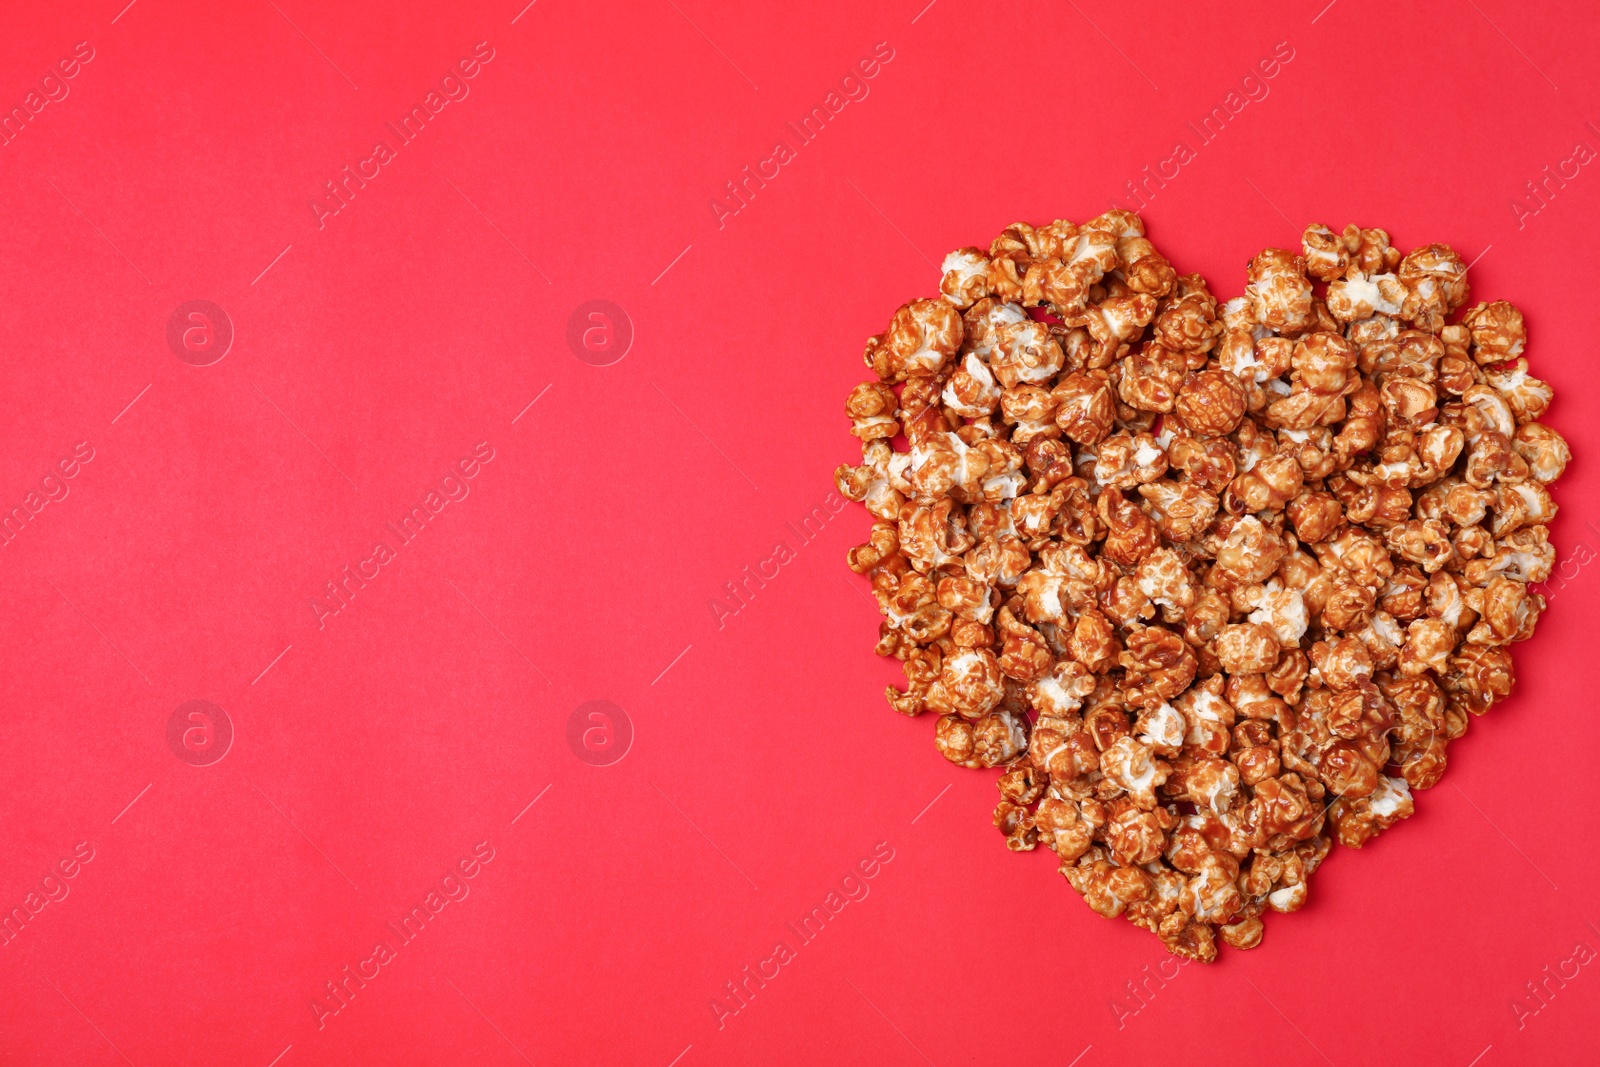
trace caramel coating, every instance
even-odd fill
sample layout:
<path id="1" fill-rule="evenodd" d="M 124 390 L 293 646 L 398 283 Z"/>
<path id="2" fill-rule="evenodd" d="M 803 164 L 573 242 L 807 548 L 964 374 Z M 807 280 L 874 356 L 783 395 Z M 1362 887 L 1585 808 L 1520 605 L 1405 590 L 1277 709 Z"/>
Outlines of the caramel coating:
<path id="1" fill-rule="evenodd" d="M 1245 295 L 1220 305 L 1198 274 L 1179 275 L 1131 212 L 1113 211 L 1084 223 L 1012 224 L 987 246 L 957 249 L 944 259 L 938 297 L 907 302 L 865 349 L 874 378 L 855 386 L 844 405 L 864 458 L 834 473 L 840 493 L 864 504 L 874 520 L 866 542 L 848 551 L 849 568 L 870 580 L 883 617 L 877 651 L 900 660 L 907 683 L 886 693 L 897 713 L 936 713 L 935 746 L 953 764 L 999 772 L 993 823 L 1010 851 L 1052 850 L 1067 881 L 1099 915 L 1125 918 L 1155 934 L 1170 952 L 1202 961 L 1262 943 L 1268 914 L 1300 910 L 1312 876 L 1335 843 L 1356 849 L 1414 812 L 1415 793 L 1438 784 L 1449 745 L 1514 686 L 1510 645 L 1531 637 L 1546 602 L 1534 588 L 1554 566 L 1552 487 L 1572 458 L 1566 440 L 1545 421 L 1553 389 L 1529 373 L 1523 314 L 1505 301 L 1468 304 L 1467 266 L 1449 246 L 1431 243 L 1403 255 L 1380 228 L 1307 226 L 1299 249 L 1266 249 L 1249 262 Z"/>

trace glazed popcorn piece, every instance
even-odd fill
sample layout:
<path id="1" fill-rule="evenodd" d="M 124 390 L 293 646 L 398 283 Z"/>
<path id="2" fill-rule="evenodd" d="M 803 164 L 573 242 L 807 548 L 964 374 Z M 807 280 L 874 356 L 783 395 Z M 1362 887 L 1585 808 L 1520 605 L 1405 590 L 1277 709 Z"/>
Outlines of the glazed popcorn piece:
<path id="1" fill-rule="evenodd" d="M 1131 212 L 1113 211 L 1084 223 L 1012 224 L 987 247 L 958 248 L 943 260 L 938 297 L 903 304 L 863 355 L 875 378 L 854 387 L 844 405 L 863 458 L 834 473 L 841 494 L 864 504 L 876 521 L 847 564 L 870 581 L 882 615 L 877 653 L 900 660 L 906 683 L 885 693 L 897 713 L 936 715 L 935 746 L 953 764 L 999 772 L 993 824 L 1010 851 L 1048 850 L 1091 910 L 1150 930 L 1170 952 L 1202 961 L 1262 943 L 1269 913 L 1297 912 L 1334 843 L 1358 849 L 1414 812 L 1418 794 L 1441 781 L 1451 742 L 1514 688 L 1511 646 L 1532 636 L 1545 603 L 1531 586 L 1548 578 L 1556 557 L 1547 529 L 1558 508 L 1551 489 L 1572 458 L 1566 440 L 1544 421 L 1554 391 L 1530 371 L 1523 314 L 1505 301 L 1468 303 L 1467 268 L 1456 251 L 1436 243 L 1402 254 L 1380 228 L 1307 226 L 1298 250 L 1266 249 L 1249 262 L 1243 295 L 1220 304 L 1199 275 L 1179 275 Z"/>
<path id="2" fill-rule="evenodd" d="M 900 308 L 883 334 L 869 340 L 864 357 L 865 364 L 885 382 L 898 383 L 913 375 L 934 376 L 941 371 L 959 346 L 962 335 L 960 315 L 944 300 L 923 299 L 910 302 Z"/>
<path id="3" fill-rule="evenodd" d="M 943 273 L 940 288 L 946 299 L 957 308 L 963 310 L 989 294 L 988 278 L 989 258 L 976 248 L 966 248 L 951 252 L 944 260 L 941 266 Z"/>

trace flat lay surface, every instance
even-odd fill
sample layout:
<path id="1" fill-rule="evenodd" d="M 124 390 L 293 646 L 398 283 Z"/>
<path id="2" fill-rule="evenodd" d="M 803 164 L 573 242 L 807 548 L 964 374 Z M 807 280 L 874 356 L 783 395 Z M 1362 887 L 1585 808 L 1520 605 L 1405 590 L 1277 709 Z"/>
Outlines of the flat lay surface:
<path id="1" fill-rule="evenodd" d="M 1588 801 L 1597 530 L 1591 246 L 1599 226 L 1600 27 L 1577 6 L 1473 0 L 1401 11 L 1362 0 L 1283 5 L 817 4 L 789 13 L 674 0 L 589 7 L 556 0 L 437 7 L 113 0 L 7 13 L 0 41 L 0 528 L 0 739 L 7 757 L 0 800 L 0 1064 L 760 1064 L 1227 1062 L 1496 1064 L 1580 1062 L 1600 1016 L 1599 816 Z M 861 457 L 841 400 L 864 377 L 862 346 L 906 299 L 938 296 L 942 257 L 1019 221 L 1085 220 L 1115 206 L 1135 210 L 1178 273 L 1201 272 L 1222 301 L 1243 293 L 1246 260 L 1265 247 L 1295 248 L 1306 224 L 1384 226 L 1401 250 L 1444 241 L 1471 265 L 1469 301 L 1508 299 L 1526 315 L 1530 370 L 1555 388 L 1548 415 L 1577 457 L 1553 490 L 1555 566 L 1535 639 L 1514 646 L 1516 689 L 1450 746 L 1450 770 L 1405 820 L 1359 851 L 1334 850 L 1300 912 L 1273 917 L 1260 948 L 1180 967 L 1147 932 L 1089 912 L 1044 848 L 1016 857 L 992 825 L 994 775 L 952 766 L 933 746 L 934 716 L 897 716 L 883 700 L 899 665 L 873 655 L 878 608 L 843 558 L 873 520 L 834 492 L 833 468 Z"/>

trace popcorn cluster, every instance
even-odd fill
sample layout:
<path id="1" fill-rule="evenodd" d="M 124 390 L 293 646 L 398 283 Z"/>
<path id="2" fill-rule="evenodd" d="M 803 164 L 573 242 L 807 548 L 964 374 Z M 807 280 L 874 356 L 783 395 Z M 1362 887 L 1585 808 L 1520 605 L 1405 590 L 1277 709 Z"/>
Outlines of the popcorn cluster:
<path id="1" fill-rule="evenodd" d="M 1527 587 L 1548 578 L 1554 556 L 1547 529 L 1556 508 L 1548 491 L 1571 457 L 1562 436 L 1539 421 L 1553 392 L 1528 372 L 1522 313 L 1502 300 L 1467 309 L 1466 265 L 1447 245 L 1431 244 L 1402 257 L 1382 229 L 1308 227 L 1299 252 L 1268 248 L 1249 262 L 1246 295 L 1220 305 L 1198 274 L 1178 276 L 1130 211 L 1111 211 L 1084 224 L 1011 225 L 984 251 L 968 247 L 945 257 L 940 298 L 909 301 L 865 348 L 874 379 L 856 386 L 845 404 L 864 459 L 836 470 L 838 488 L 876 518 L 867 542 L 849 551 L 849 567 L 870 579 L 883 615 L 877 652 L 901 660 L 908 688 L 886 692 L 895 711 L 937 713 L 936 746 L 954 764 L 1001 770 L 994 822 L 1011 850 L 1054 849 L 1068 882 L 1104 917 L 1126 916 L 1183 957 L 1214 960 L 1217 937 L 1239 949 L 1259 944 L 1266 911 L 1295 912 L 1334 841 L 1355 848 L 1413 812 L 1413 793 L 1441 779 L 1448 745 L 1513 686 L 1510 644 L 1530 637 L 1545 601 Z"/>

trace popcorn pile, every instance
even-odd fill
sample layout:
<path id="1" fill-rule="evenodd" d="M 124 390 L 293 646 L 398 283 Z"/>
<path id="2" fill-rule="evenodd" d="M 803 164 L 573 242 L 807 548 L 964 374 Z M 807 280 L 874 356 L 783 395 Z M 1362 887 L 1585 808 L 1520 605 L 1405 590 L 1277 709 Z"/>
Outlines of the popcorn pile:
<path id="1" fill-rule="evenodd" d="M 1002 770 L 994 822 L 1011 850 L 1054 849 L 1069 884 L 1102 916 L 1125 915 L 1183 957 L 1214 960 L 1217 937 L 1239 949 L 1259 944 L 1266 911 L 1295 912 L 1334 841 L 1355 848 L 1414 811 L 1412 793 L 1441 779 L 1448 745 L 1513 686 L 1510 644 L 1531 637 L 1545 600 L 1527 587 L 1548 577 L 1555 557 L 1546 526 L 1557 510 L 1548 491 L 1571 457 L 1562 436 L 1539 422 L 1553 391 L 1527 372 L 1523 315 L 1507 302 L 1481 303 L 1458 316 L 1469 293 L 1462 258 L 1440 243 L 1401 256 L 1382 229 L 1308 227 L 1300 253 L 1268 248 L 1249 262 L 1246 295 L 1219 305 L 1198 274 L 1178 276 L 1130 211 L 1111 211 L 1085 224 L 1011 225 L 984 251 L 967 247 L 945 257 L 940 298 L 909 301 L 865 348 L 874 379 L 856 386 L 846 404 L 864 461 L 837 469 L 838 488 L 876 517 L 868 542 L 849 551 L 849 567 L 870 578 L 883 615 L 877 652 L 901 660 L 908 688 L 886 692 L 895 711 L 937 713 L 936 746 L 954 764 Z"/>

